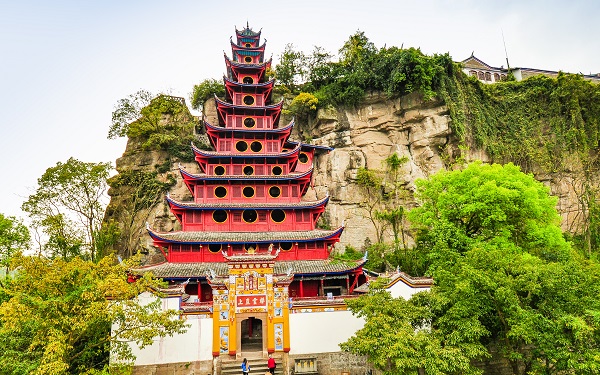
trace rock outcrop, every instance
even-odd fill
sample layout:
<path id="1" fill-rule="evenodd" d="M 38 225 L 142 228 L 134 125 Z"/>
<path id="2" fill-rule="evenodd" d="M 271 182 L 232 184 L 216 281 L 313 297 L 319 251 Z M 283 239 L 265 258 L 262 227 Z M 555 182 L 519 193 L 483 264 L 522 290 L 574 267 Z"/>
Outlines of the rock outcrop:
<path id="1" fill-rule="evenodd" d="M 327 193 L 331 197 L 324 216 L 330 227 L 345 226 L 338 251 L 349 245 L 360 248 L 367 242 L 373 243 L 376 239 L 375 229 L 362 205 L 364 195 L 356 182 L 357 171 L 362 167 L 383 170 L 384 160 L 394 153 L 408 161 L 402 165 L 399 172 L 400 182 L 406 191 L 414 192 L 416 179 L 428 177 L 442 169 L 451 167 L 458 157 L 466 161 L 481 160 L 488 163 L 491 159 L 483 151 L 471 146 L 461 148 L 451 129 L 451 119 L 444 103 L 436 100 L 424 101 L 417 93 L 391 100 L 382 95 L 372 94 L 359 107 L 343 109 L 326 108 L 318 111 L 317 118 L 309 123 L 297 123 L 293 138 L 308 138 L 312 144 L 334 147 L 334 151 L 316 157 L 312 188 L 306 198 L 324 197 Z M 168 170 L 159 174 L 158 179 L 175 178 L 176 182 L 170 189 L 170 196 L 184 200 L 192 198 L 180 177 L 177 164 L 169 160 L 164 152 L 144 151 L 137 143 L 130 140 L 123 157 L 117 160 L 117 170 L 121 173 L 127 170 L 155 171 L 157 166 L 168 164 Z M 539 173 L 535 177 L 550 187 L 551 193 L 559 197 L 558 209 L 563 217 L 563 230 L 576 231 L 583 216 L 575 193 L 577 178 L 572 175 L 559 173 L 551 175 Z M 141 249 L 151 252 L 151 241 L 144 229 L 147 220 L 154 229 L 164 231 L 177 230 L 178 224 L 161 197 L 153 208 L 130 219 L 135 230 L 131 233 L 128 246 L 130 252 Z M 106 215 L 122 222 L 127 216 L 125 210 L 119 206 L 130 192 L 114 187 L 110 192 L 112 199 Z M 210 123 L 217 123 L 217 114 L 214 102 L 209 101 L 204 108 L 204 114 Z M 196 163 L 184 163 L 183 167 L 192 172 L 198 172 Z M 408 209 L 415 204 L 410 198 L 407 202 Z"/>

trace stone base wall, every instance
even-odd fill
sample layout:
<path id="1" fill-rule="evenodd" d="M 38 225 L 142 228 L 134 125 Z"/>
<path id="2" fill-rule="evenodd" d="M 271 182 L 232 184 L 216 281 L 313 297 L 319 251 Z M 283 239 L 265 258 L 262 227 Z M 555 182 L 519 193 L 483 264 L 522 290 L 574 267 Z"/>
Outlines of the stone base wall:
<path id="1" fill-rule="evenodd" d="M 345 352 L 331 352 L 329 353 L 319 353 L 296 355 L 289 355 L 288 362 L 288 374 L 292 375 L 301 375 L 301 373 L 294 374 L 295 359 L 315 358 L 317 363 L 317 370 L 319 375 L 362 375 L 375 373 L 373 369 L 367 361 L 367 356 L 359 356 Z"/>
<path id="2" fill-rule="evenodd" d="M 134 375 L 182 375 L 203 374 L 208 375 L 213 374 L 213 363 L 212 359 L 207 361 L 202 361 L 178 363 L 160 364 L 151 365 L 135 366 L 132 373 Z"/>

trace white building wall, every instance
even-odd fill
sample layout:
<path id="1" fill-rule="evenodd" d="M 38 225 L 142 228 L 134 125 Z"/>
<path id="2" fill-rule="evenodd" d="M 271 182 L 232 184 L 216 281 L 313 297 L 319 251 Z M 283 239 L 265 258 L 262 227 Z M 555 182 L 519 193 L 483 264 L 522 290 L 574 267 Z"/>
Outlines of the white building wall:
<path id="1" fill-rule="evenodd" d="M 199 316 L 189 316 L 187 322 L 190 326 L 185 333 L 172 336 L 173 337 L 156 338 L 153 344 L 140 350 L 134 342 L 131 345 L 133 353 L 136 357 L 135 366 L 169 363 L 190 362 L 208 360 L 212 360 L 212 319 L 205 318 L 198 319 Z"/>
<path id="2" fill-rule="evenodd" d="M 136 357 L 135 366 L 169 363 L 202 361 L 205 360 L 212 360 L 212 350 L 213 322 L 211 318 L 197 315 L 183 317 L 181 318 L 186 320 L 189 326 L 185 333 L 162 338 L 156 337 L 153 344 L 140 349 L 135 342 L 129 343 L 133 354 Z M 163 311 L 170 309 L 179 310 L 179 298 L 165 298 L 161 300 Z M 141 304 L 145 304 L 150 302 L 157 297 L 149 293 L 143 293 L 138 298 Z"/>
<path id="3" fill-rule="evenodd" d="M 387 289 L 391 294 L 392 297 L 396 298 L 401 297 L 407 300 L 409 299 L 416 293 L 424 291 L 429 291 L 431 287 L 415 288 L 410 286 L 405 283 L 401 280 L 397 280 L 397 282 Z"/>
<path id="4" fill-rule="evenodd" d="M 290 322 L 290 354 L 294 355 L 314 353 L 318 353 L 335 352 L 340 351 L 339 344 L 348 340 L 356 331 L 364 326 L 364 319 L 353 316 L 350 311 L 332 311 L 330 312 L 316 312 L 298 313 L 290 314 L 289 318 Z"/>

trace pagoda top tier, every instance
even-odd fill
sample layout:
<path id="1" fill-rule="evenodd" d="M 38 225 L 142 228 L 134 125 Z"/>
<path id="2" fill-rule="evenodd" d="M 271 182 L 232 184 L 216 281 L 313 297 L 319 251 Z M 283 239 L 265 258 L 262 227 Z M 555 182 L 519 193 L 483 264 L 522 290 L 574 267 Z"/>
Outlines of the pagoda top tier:
<path id="1" fill-rule="evenodd" d="M 237 40 L 238 45 L 243 45 L 246 43 L 253 43 L 253 46 L 258 46 L 261 34 L 262 29 L 257 32 L 254 31 L 250 28 L 248 23 L 242 30 L 235 29 Z"/>

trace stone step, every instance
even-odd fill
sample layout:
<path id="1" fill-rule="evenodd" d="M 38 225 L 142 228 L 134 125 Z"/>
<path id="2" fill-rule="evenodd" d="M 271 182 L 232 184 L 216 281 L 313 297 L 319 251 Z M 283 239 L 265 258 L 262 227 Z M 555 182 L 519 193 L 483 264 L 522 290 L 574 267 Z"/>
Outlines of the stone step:
<path id="1" fill-rule="evenodd" d="M 248 363 L 250 366 L 250 375 L 262 375 L 268 372 L 267 359 L 257 358 L 248 358 Z M 221 375 L 242 375 L 241 366 L 243 360 L 237 360 L 235 361 L 223 361 L 221 364 Z M 278 358 L 275 358 L 278 364 L 275 371 L 275 375 L 283 375 L 283 369 Z"/>

